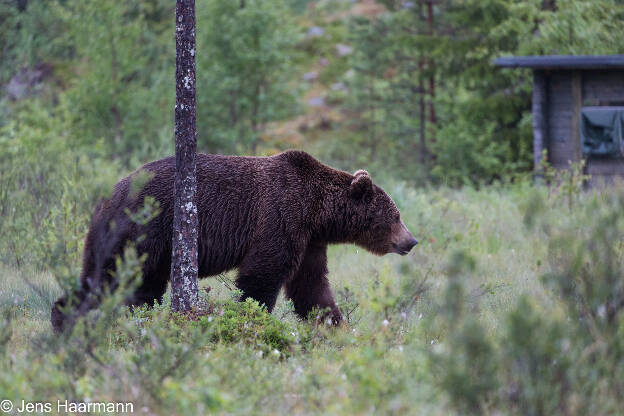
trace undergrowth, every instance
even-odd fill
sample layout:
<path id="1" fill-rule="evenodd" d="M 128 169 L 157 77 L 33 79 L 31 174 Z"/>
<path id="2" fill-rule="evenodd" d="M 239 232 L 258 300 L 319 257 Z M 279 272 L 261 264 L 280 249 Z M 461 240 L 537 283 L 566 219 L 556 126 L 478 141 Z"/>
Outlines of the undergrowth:
<path id="1" fill-rule="evenodd" d="M 252 300 L 237 302 L 240 295 L 233 287 L 231 273 L 201 282 L 201 306 L 189 315 L 171 314 L 168 293 L 162 303 L 133 308 L 123 307 L 123 300 L 140 280 L 140 259 L 130 245 L 119 263 L 120 290 L 106 294 L 100 307 L 79 320 L 69 334 L 54 336 L 49 323 L 50 304 L 63 291 L 59 283 L 76 281 L 80 253 L 75 249 L 61 250 L 50 268 L 42 268 L 46 245 L 79 247 L 89 217 L 83 212 L 76 216 L 76 232 L 48 242 L 24 240 L 19 265 L 8 251 L 2 252 L 0 304 L 0 397 L 13 401 L 130 401 L 137 410 L 151 414 L 545 414 L 616 414 L 622 411 L 620 400 L 624 376 L 623 281 L 624 194 L 619 184 L 606 190 L 583 190 L 580 181 L 559 179 L 547 187 L 524 181 L 479 189 L 414 189 L 399 182 L 385 186 L 400 208 L 405 222 L 421 242 L 409 256 L 375 257 L 353 246 L 334 246 L 329 249 L 330 278 L 336 299 L 347 322 L 337 329 L 315 319 L 298 319 L 290 302 L 280 297 L 272 314 Z M 64 188 L 50 188 L 62 206 L 72 199 L 63 197 Z M 29 198 L 27 194 L 5 202 L 17 208 Z M 55 221 L 37 225 L 44 233 L 61 224 Z M 7 241 L 0 243 L 2 250 L 11 250 Z"/>

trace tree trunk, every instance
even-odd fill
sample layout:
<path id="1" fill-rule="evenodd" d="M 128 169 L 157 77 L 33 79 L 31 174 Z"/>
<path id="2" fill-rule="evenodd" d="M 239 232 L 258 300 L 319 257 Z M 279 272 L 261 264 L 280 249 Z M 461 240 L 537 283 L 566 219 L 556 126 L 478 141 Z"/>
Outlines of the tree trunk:
<path id="1" fill-rule="evenodd" d="M 418 67 L 419 84 L 418 88 L 420 96 L 419 99 L 419 125 L 420 147 L 420 161 L 423 168 L 428 172 L 428 168 L 426 165 L 428 162 L 428 150 L 426 140 L 426 119 L 425 96 L 423 76 L 424 63 L 422 58 L 419 58 Z"/>
<path id="2" fill-rule="evenodd" d="M 111 108 L 111 112 L 114 120 L 114 146 L 115 150 L 113 158 L 118 159 L 123 151 L 121 148 L 122 130 L 122 118 L 121 113 L 117 104 L 120 101 L 119 98 L 118 65 L 115 41 L 112 31 L 112 28 L 108 27 L 108 40 L 111 57 L 111 80 L 113 91 L 113 104 Z"/>
<path id="3" fill-rule="evenodd" d="M 196 121 L 195 74 L 195 0 L 176 0 L 176 86 L 175 131 L 176 172 L 174 187 L 174 213 L 171 274 L 172 300 L 172 310 L 183 312 L 191 310 L 198 302 L 197 262 L 198 242 L 198 219 L 195 199 L 196 187 Z"/>
<path id="4" fill-rule="evenodd" d="M 259 128 L 259 109 L 260 103 L 261 83 L 257 83 L 255 87 L 254 92 L 252 107 L 251 118 L 251 129 L 253 137 L 252 146 L 252 154 L 255 155 L 257 154 L 257 149 L 259 142 L 258 132 Z"/>
<path id="5" fill-rule="evenodd" d="M 377 148 L 376 135 L 375 105 L 375 93 L 374 86 L 375 74 L 370 72 L 369 77 L 369 87 L 368 85 L 369 93 L 369 109 L 371 122 L 369 127 L 369 138 L 371 150 L 371 161 L 375 161 Z"/>

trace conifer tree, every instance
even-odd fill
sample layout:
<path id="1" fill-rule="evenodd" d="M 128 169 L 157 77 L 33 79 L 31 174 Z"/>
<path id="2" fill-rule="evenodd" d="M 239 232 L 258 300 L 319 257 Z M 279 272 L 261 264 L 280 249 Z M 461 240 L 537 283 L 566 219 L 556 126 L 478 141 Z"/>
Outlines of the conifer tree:
<path id="1" fill-rule="evenodd" d="M 198 219 L 195 199 L 196 189 L 196 149 L 197 145 L 196 134 L 195 63 L 195 0 L 177 0 L 176 5 L 176 99 L 175 114 L 176 170 L 174 190 L 174 208 L 172 264 L 171 266 L 172 310 L 183 312 L 191 310 L 198 302 L 197 262 L 198 240 Z"/>

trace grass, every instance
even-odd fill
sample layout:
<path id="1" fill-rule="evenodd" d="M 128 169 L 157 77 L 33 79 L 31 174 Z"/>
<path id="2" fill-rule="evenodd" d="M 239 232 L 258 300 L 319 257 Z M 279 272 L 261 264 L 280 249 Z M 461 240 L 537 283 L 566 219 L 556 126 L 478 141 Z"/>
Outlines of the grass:
<path id="1" fill-rule="evenodd" d="M 448 279 L 450 254 L 464 250 L 476 261 L 475 273 L 465 282 L 468 304 L 480 305 L 473 310 L 488 336 L 496 337 L 504 330 L 505 318 L 522 295 L 528 295 L 546 312 L 561 308 L 540 277 L 549 270 L 548 243 L 541 232 L 524 227 L 523 220 L 530 209 L 531 185 L 495 186 L 480 189 L 413 189 L 400 183 L 385 187 L 401 209 L 404 221 L 421 242 L 410 255 L 376 257 L 354 246 L 332 246 L 329 251 L 330 279 L 339 304 L 354 308 L 349 325 L 336 329 L 299 321 L 281 295 L 272 318 L 261 318 L 259 328 L 232 341 L 216 341 L 211 335 L 217 322 L 233 308 L 231 325 L 237 326 L 238 308 L 230 303 L 231 291 L 216 279 L 203 279 L 201 287 L 210 286 L 209 300 L 215 309 L 198 324 L 177 324 L 168 317 L 168 304 L 149 310 L 127 312 L 100 336 L 90 354 L 80 338 L 64 339 L 65 347 L 48 347 L 55 343 L 49 322 L 49 306 L 60 290 L 49 272 L 0 266 L 0 309 L 12 322 L 1 327 L 10 337 L 5 346 L 6 362 L 0 380 L 0 399 L 49 401 L 60 399 L 134 402 L 135 410 L 149 414 L 372 414 L 448 414 L 454 411 L 445 392 L 439 387 L 437 370 L 431 363 L 431 350 L 445 343 L 448 329 L 435 324 Z M 266 349 L 257 332 L 277 324 L 277 319 L 286 326 L 276 326 L 276 336 L 289 336 L 286 350 Z M 567 227 L 579 221 L 580 210 L 554 215 L 552 227 Z M 411 292 L 414 283 L 425 280 L 428 292 Z M 580 196 L 580 206 L 596 196 L 591 192 Z M 180 364 L 171 368 L 166 362 L 177 357 Z M 554 203 L 549 208 L 552 212 L 567 209 Z M 239 322 L 247 328 L 248 317 Z"/>

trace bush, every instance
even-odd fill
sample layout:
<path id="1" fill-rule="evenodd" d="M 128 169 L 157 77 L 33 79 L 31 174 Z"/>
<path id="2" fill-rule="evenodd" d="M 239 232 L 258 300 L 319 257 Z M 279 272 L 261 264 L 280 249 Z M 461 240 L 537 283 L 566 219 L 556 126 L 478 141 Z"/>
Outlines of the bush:
<path id="1" fill-rule="evenodd" d="M 620 398 L 623 390 L 624 370 L 624 260 L 624 193 L 620 190 L 612 193 L 596 192 L 592 195 L 584 195 L 587 200 L 572 212 L 560 198 L 543 199 L 543 192 L 537 190 L 530 208 L 534 232 L 540 232 L 548 241 L 550 263 L 548 272 L 543 275 L 543 282 L 554 294 L 554 304 L 540 306 L 527 296 L 522 296 L 507 314 L 502 331 L 492 334 L 469 308 L 464 286 L 470 283 L 475 264 L 465 255 L 456 256 L 451 263 L 445 299 L 438 323 L 448 334 L 433 350 L 429 360 L 440 375 L 438 382 L 458 411 L 478 414 L 500 412 L 514 414 L 615 414 L 624 411 Z M 566 227 L 553 228 L 552 223 L 563 208 L 570 217 Z"/>
<path id="2" fill-rule="evenodd" d="M 77 275 L 83 240 L 95 203 L 100 197 L 108 195 L 119 173 L 118 164 L 107 160 L 100 147 L 96 146 L 86 150 L 79 147 L 66 135 L 67 125 L 62 110 L 53 115 L 33 101 L 28 109 L 16 113 L 12 121 L 0 129 L 0 210 L 3 220 L 0 224 L 0 233 L 14 237 L 0 241 L 0 260 L 6 264 L 21 267 L 45 268 L 65 274 L 72 273 Z"/>
<path id="3" fill-rule="evenodd" d="M 291 355 L 295 340 L 295 329 L 279 320 L 267 312 L 266 307 L 262 306 L 255 300 L 249 298 L 242 303 L 232 299 L 217 307 L 217 317 L 203 316 L 200 320 L 200 325 L 210 326 L 209 339 L 214 342 L 231 343 L 241 343 L 251 346 L 264 354 L 273 354 L 279 356 L 280 354 Z"/>

